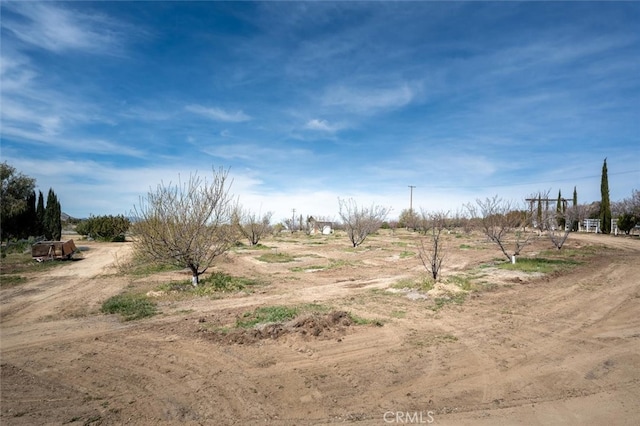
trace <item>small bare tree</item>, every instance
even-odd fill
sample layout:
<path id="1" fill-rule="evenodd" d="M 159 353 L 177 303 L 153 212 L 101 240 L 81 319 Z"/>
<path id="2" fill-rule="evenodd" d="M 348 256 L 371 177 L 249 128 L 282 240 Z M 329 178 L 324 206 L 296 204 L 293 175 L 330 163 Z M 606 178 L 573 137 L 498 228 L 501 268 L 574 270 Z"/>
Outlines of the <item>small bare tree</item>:
<path id="1" fill-rule="evenodd" d="M 483 200 L 477 199 L 475 205 L 470 203 L 465 206 L 473 218 L 478 216 L 481 220 L 482 231 L 489 239 L 497 245 L 508 260 L 514 262 L 516 258 L 520 254 L 524 247 L 530 243 L 532 235 L 526 230 L 526 226 L 529 222 L 529 213 L 525 210 L 519 210 L 515 209 L 511 202 L 503 200 L 497 196 Z M 513 250 L 509 251 L 507 246 L 513 243 Z"/>
<path id="2" fill-rule="evenodd" d="M 420 218 L 414 209 L 406 209 L 401 212 L 398 220 L 399 226 L 408 229 L 415 231 L 419 226 Z"/>
<path id="3" fill-rule="evenodd" d="M 370 234 L 378 230 L 389 213 L 391 209 L 377 205 L 373 205 L 368 208 L 362 207 L 358 207 L 357 203 L 352 199 L 345 200 L 338 198 L 339 208 L 339 215 L 353 247 L 359 246 L 366 238 Z"/>
<path id="4" fill-rule="evenodd" d="M 533 193 L 527 200 L 529 203 L 529 214 L 533 225 L 538 231 L 538 235 L 541 235 L 548 227 L 551 214 L 547 200 L 549 199 L 550 189 L 545 191 L 538 191 L 537 193 Z"/>
<path id="5" fill-rule="evenodd" d="M 422 263 L 434 280 L 438 280 L 445 256 L 444 244 L 442 238 L 442 232 L 447 229 L 447 224 L 449 213 L 445 212 L 426 213 L 422 210 L 422 223 L 425 227 L 425 238 L 421 238 L 420 243 L 419 256 Z"/>
<path id="6" fill-rule="evenodd" d="M 228 172 L 221 168 L 217 171 L 213 169 L 213 181 L 202 179 L 195 174 L 191 175 L 187 183 L 182 184 L 179 180 L 177 185 L 160 183 L 154 191 L 150 190 L 146 197 L 140 197 L 139 206 L 134 207 L 134 224 L 132 228 L 134 236 L 134 248 L 141 257 L 150 261 L 172 264 L 177 266 L 189 268 L 192 273 L 192 284 L 197 287 L 201 275 L 211 266 L 215 258 L 229 250 L 236 237 L 231 221 L 233 202 L 227 184 Z"/>
<path id="7" fill-rule="evenodd" d="M 283 224 L 284 228 L 289 230 L 292 233 L 296 230 L 294 229 L 295 225 L 295 221 L 291 218 L 284 218 L 281 223 Z"/>
<path id="8" fill-rule="evenodd" d="M 556 222 L 556 217 L 549 216 L 547 226 L 547 233 L 553 245 L 559 250 L 560 250 L 568 238 L 573 224 L 579 214 L 579 210 L 578 206 L 572 206 L 563 211 L 559 216 L 563 221 L 562 226 L 558 226 Z"/>
<path id="9" fill-rule="evenodd" d="M 234 213 L 233 218 L 233 222 L 242 236 L 248 239 L 251 246 L 257 245 L 262 237 L 271 231 L 271 227 L 270 223 L 273 212 L 268 212 L 261 216 L 249 210 L 243 210 L 242 208 L 238 207 Z"/>

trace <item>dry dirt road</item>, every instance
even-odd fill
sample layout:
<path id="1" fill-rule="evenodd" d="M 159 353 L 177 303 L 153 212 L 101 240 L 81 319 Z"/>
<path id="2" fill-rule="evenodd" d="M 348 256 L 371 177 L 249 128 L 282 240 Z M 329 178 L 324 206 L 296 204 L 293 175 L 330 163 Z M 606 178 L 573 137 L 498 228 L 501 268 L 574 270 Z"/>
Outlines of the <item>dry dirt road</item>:
<path id="1" fill-rule="evenodd" d="M 451 303 L 433 311 L 433 300 L 385 291 L 402 277 L 415 277 L 422 273 L 411 240 L 396 235 L 371 239 L 367 248 L 345 251 L 345 241 L 304 244 L 285 240 L 265 242 L 274 250 L 296 254 L 295 266 L 258 262 L 259 251 L 235 251 L 221 268 L 236 275 L 269 277 L 269 284 L 248 293 L 232 294 L 216 300 L 159 298 L 161 314 L 150 319 L 128 322 L 98 312 L 103 301 L 129 287 L 154 288 L 171 274 L 142 279 L 116 273 L 115 264 L 128 257 L 130 244 L 76 243 L 87 248 L 84 259 L 29 277 L 28 283 L 0 289 L 1 425 L 66 424 L 124 424 L 307 425 L 341 423 L 359 424 L 522 425 L 640 425 L 640 240 L 592 235 L 572 235 L 566 249 L 594 248 L 598 255 L 564 275 L 548 277 L 512 276 L 490 290 L 472 293 L 462 304 Z M 294 333 L 277 338 L 231 343 L 211 337 L 207 325 L 232 323 L 236 317 L 260 305 L 320 303 L 367 318 L 378 318 L 384 325 L 340 325 L 315 335 Z M 497 257 L 497 251 L 479 245 L 477 249 L 452 252 L 445 275 L 453 275 Z M 311 265 L 338 260 L 334 269 L 314 270 Z"/>

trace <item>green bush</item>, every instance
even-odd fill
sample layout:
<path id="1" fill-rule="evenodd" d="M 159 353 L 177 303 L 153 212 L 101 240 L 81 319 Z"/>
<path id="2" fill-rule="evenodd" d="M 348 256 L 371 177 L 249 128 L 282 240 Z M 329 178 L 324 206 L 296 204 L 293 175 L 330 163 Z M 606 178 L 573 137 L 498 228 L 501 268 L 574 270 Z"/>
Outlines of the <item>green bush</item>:
<path id="1" fill-rule="evenodd" d="M 130 224 L 130 220 L 122 215 L 117 216 L 107 215 L 103 216 L 92 216 L 88 219 L 81 220 L 76 227 L 76 232 L 81 235 L 88 236 L 100 240 L 118 242 L 124 242 L 125 233 L 129 230 Z"/>
<path id="2" fill-rule="evenodd" d="M 640 219 L 632 214 L 629 213 L 625 213 L 619 217 L 617 221 L 617 225 L 620 230 L 624 232 L 628 235 L 633 228 L 639 223 Z"/>

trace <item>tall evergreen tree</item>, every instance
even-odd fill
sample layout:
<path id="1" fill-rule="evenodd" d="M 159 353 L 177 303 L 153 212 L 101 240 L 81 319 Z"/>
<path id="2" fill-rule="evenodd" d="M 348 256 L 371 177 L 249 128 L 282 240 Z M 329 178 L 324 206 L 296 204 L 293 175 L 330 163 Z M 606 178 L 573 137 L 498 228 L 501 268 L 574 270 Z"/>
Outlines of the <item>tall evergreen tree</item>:
<path id="1" fill-rule="evenodd" d="M 576 186 L 574 186 L 573 195 L 573 199 L 572 206 L 574 210 L 573 217 L 574 215 L 574 220 L 572 226 L 572 230 L 574 231 L 578 231 L 579 227 L 579 219 L 580 219 L 577 213 L 578 198 L 577 194 L 577 190 Z"/>
<path id="2" fill-rule="evenodd" d="M 45 233 L 45 212 L 44 199 L 42 191 L 39 191 L 36 210 L 36 223 L 35 236 L 43 236 Z"/>
<path id="3" fill-rule="evenodd" d="M 542 206 L 541 195 L 540 193 L 538 197 L 537 214 L 537 221 L 539 230 L 543 231 L 544 227 L 543 225 Z"/>
<path id="4" fill-rule="evenodd" d="M 601 198 L 599 220 L 600 218 L 601 229 L 602 233 L 607 234 L 611 233 L 611 222 L 612 216 L 609 195 L 608 176 L 607 163 L 605 158 L 602 169 L 601 184 Z"/>
<path id="5" fill-rule="evenodd" d="M 36 213 L 36 198 L 35 191 L 32 191 L 26 199 L 26 209 L 21 214 L 16 217 L 16 229 L 18 238 L 27 238 L 35 235 L 37 222 Z"/>
<path id="6" fill-rule="evenodd" d="M 562 202 L 561 190 L 559 190 L 557 201 L 556 209 L 556 213 L 557 223 L 558 227 L 564 227 L 565 221 L 563 215 L 564 217 L 563 200 Z"/>
<path id="7" fill-rule="evenodd" d="M 50 188 L 47 199 L 47 204 L 45 210 L 45 236 L 48 240 L 57 241 L 61 240 L 61 232 L 62 228 L 61 219 L 61 207 L 53 190 Z"/>

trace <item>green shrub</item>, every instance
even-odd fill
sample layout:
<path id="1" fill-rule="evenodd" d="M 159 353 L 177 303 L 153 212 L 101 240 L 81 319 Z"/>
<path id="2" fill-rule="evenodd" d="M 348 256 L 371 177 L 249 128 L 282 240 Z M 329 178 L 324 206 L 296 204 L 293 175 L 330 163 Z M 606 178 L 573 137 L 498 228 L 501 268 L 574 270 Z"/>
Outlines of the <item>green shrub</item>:
<path id="1" fill-rule="evenodd" d="M 82 220 L 76 225 L 76 232 L 81 235 L 88 236 L 100 240 L 118 242 L 124 242 L 125 233 L 129 230 L 130 224 L 130 220 L 122 215 L 117 216 L 107 215 L 103 216 L 92 216 L 88 219 Z"/>
<path id="2" fill-rule="evenodd" d="M 619 217 L 617 221 L 617 225 L 619 229 L 629 235 L 631 230 L 639 223 L 640 219 L 636 216 L 629 213 L 625 213 Z"/>

